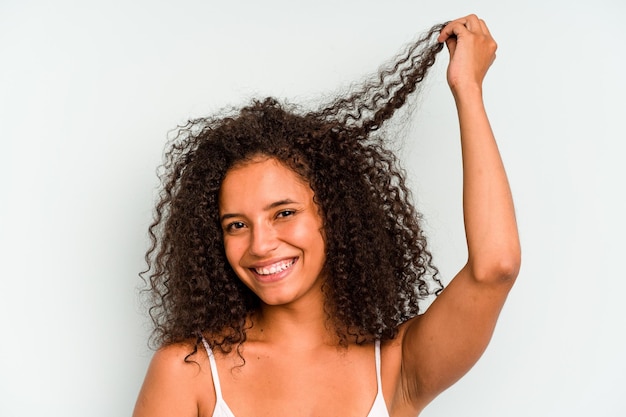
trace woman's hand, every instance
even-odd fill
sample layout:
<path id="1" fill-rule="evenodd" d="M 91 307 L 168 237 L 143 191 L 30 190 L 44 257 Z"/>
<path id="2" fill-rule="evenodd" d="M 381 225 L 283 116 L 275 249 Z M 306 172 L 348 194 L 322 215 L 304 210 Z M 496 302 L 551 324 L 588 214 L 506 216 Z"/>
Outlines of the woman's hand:
<path id="1" fill-rule="evenodd" d="M 450 61 L 447 72 L 447 80 L 455 97 L 467 89 L 482 91 L 482 83 L 487 71 L 494 60 L 497 46 L 484 21 L 480 19 L 475 15 L 470 15 L 451 22 L 443 28 L 438 38 L 438 42 L 445 42 L 449 50 L 450 56 Z"/>

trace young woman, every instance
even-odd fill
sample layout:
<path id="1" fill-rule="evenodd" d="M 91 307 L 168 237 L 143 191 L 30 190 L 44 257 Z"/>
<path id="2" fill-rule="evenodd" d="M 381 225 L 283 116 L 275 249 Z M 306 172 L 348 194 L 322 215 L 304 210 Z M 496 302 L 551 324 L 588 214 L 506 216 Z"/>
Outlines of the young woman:
<path id="1" fill-rule="evenodd" d="M 416 417 L 431 400 L 465 374 L 479 358 L 489 341 L 502 306 L 519 270 L 520 252 L 512 199 L 504 170 L 482 101 L 482 81 L 495 56 L 496 45 L 483 21 L 471 15 L 434 28 L 364 87 L 314 113 L 284 106 L 271 99 L 255 102 L 235 114 L 191 121 L 171 143 L 163 173 L 163 190 L 150 231 L 154 243 L 147 255 L 158 351 L 154 355 L 136 405 L 134 416 L 213 416 L 217 417 L 288 416 Z M 463 204 L 468 251 L 468 261 L 443 292 L 401 172 L 392 153 L 384 147 L 385 135 L 380 127 L 402 106 L 432 65 L 444 42 L 451 53 L 447 76 L 458 110 L 463 160 Z M 426 312 L 419 310 L 420 301 L 434 292 L 438 296 Z"/>

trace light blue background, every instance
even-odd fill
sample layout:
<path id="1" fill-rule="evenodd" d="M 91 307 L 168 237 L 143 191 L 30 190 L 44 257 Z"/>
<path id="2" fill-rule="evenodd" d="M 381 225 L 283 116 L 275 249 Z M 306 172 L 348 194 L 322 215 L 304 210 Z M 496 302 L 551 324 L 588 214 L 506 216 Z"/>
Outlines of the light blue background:
<path id="1" fill-rule="evenodd" d="M 493 341 L 474 370 L 425 409 L 422 416 L 626 416 L 626 372 L 625 256 L 626 171 L 624 156 L 626 4 L 618 0 L 509 2 L 492 0 L 464 1 L 230 1 L 134 1 L 1 1 L 0 6 L 0 416 L 129 416 L 151 355 L 146 346 L 148 323 L 136 300 L 156 184 L 155 170 L 160 161 L 167 132 L 190 117 L 208 114 L 228 104 L 239 105 L 254 96 L 272 95 L 295 102 L 312 102 L 372 72 L 418 34 L 434 24 L 474 12 L 485 18 L 501 48 L 485 85 L 486 102 L 513 187 L 524 252 L 522 272 L 502 314 Z M 442 54 L 419 99 L 401 151 L 419 207 L 425 212 L 435 258 L 447 282 L 464 261 L 458 134 L 452 98 L 445 83 L 446 52 Z"/>

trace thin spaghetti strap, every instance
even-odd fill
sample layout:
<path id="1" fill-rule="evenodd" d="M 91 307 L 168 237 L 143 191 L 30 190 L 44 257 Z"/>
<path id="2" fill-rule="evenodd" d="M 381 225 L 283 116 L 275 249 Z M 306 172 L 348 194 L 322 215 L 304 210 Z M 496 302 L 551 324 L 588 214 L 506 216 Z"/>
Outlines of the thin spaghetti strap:
<path id="1" fill-rule="evenodd" d="M 381 359 L 380 344 L 380 340 L 376 340 L 375 345 L 375 353 L 376 367 L 377 381 L 378 393 L 382 392 L 382 387 L 381 366 Z"/>
<path id="2" fill-rule="evenodd" d="M 377 382 L 377 393 L 373 404 L 367 417 L 389 417 L 389 413 L 386 404 L 382 391 L 381 363 L 380 341 L 378 339 L 375 343 L 375 351 Z"/>
<path id="3" fill-rule="evenodd" d="M 222 396 L 221 387 L 217 370 L 217 367 L 214 355 L 206 339 L 202 338 L 203 344 L 207 352 L 209 359 L 212 376 L 216 397 L 217 400 L 222 400 Z"/>

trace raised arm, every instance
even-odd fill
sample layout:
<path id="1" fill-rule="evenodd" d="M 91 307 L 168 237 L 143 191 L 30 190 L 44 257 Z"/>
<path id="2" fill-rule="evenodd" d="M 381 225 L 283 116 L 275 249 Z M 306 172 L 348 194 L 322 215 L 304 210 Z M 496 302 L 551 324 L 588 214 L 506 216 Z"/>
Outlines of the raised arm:
<path id="1" fill-rule="evenodd" d="M 448 70 L 448 80 L 456 102 L 459 118 L 463 159 L 463 195 L 465 226 L 469 257 L 468 263 L 473 277 L 482 280 L 499 281 L 516 277 L 520 261 L 520 250 L 512 198 L 505 172 L 494 137 L 489 124 L 482 99 L 482 81 L 495 56 L 496 45 L 484 22 L 475 16 L 469 16 L 447 26 L 442 32 L 439 40 L 445 40 L 450 50 L 451 60 Z"/>
<path id="2" fill-rule="evenodd" d="M 471 15 L 451 22 L 442 30 L 438 41 L 446 43 L 450 53 L 450 60 L 447 77 L 456 103 L 460 126 L 463 167 L 463 206 L 468 254 L 468 262 L 426 312 L 406 325 L 402 341 L 402 389 L 404 398 L 408 398 L 419 409 L 466 373 L 478 359 L 488 344 L 501 308 L 518 273 L 520 262 L 520 249 L 512 199 L 504 168 L 485 110 L 482 95 L 483 78 L 495 57 L 496 44 L 483 21 Z"/>

